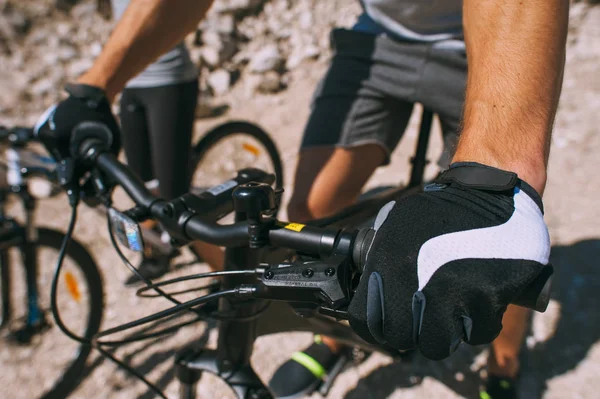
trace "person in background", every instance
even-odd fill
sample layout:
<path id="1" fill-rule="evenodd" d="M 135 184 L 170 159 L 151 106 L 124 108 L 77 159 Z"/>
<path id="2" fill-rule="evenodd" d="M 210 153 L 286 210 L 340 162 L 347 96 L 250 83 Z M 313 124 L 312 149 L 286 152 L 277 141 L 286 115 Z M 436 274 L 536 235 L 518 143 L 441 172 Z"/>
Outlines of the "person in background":
<path id="1" fill-rule="evenodd" d="M 127 82 L 120 99 L 120 121 L 123 134 L 123 145 L 128 164 L 150 189 L 155 190 L 162 198 L 173 199 L 188 192 L 190 176 L 189 167 L 192 139 L 198 95 L 198 69 L 191 59 L 185 44 L 181 42 L 160 57 L 141 72 Z M 150 279 L 160 277 L 168 271 L 170 262 L 176 252 L 165 254 L 147 244 L 138 270 L 143 276 Z M 115 20 L 119 20 L 129 4 L 129 0 L 112 0 L 112 15 Z M 152 220 L 141 226 L 147 230 L 154 229 L 160 234 L 160 227 Z M 125 284 L 134 284 L 140 280 L 136 275 L 132 275 Z M 213 261 L 220 267 L 222 259 Z"/>
<path id="2" fill-rule="evenodd" d="M 419 103 L 437 114 L 441 124 L 444 141 L 444 149 L 438 163 L 442 170 L 449 168 L 456 150 L 467 83 L 467 60 L 463 20 L 463 0 L 435 0 L 424 2 L 416 0 L 362 0 L 363 12 L 351 29 L 334 29 L 331 33 L 331 44 L 334 55 L 329 68 L 315 92 L 309 118 L 305 128 L 288 215 L 291 221 L 304 222 L 330 216 L 350 205 L 358 198 L 364 185 L 378 167 L 388 164 L 392 153 L 406 129 L 415 104 Z M 271 379 L 270 386 L 278 398 L 294 398 L 310 394 L 333 368 L 345 347 L 326 336 L 316 336 L 314 343 L 302 351 L 293 354 L 290 360 L 282 365 Z M 503 329 L 492 345 L 488 364 L 489 377 L 482 393 L 484 399 L 510 399 L 516 397 L 520 347 L 526 332 L 529 310 L 510 305 L 503 319 Z"/>

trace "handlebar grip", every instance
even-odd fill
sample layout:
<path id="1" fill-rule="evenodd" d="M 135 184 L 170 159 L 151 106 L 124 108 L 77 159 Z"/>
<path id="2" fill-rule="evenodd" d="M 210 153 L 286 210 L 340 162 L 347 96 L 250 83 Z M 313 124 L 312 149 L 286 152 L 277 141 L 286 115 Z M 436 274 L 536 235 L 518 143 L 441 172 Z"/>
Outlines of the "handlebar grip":
<path id="1" fill-rule="evenodd" d="M 553 267 L 549 263 L 530 285 L 523 290 L 516 299 L 512 301 L 512 304 L 528 308 L 540 312 L 544 312 L 549 304 L 552 281 Z"/>
<path id="2" fill-rule="evenodd" d="M 531 284 L 519 294 L 517 298 L 511 304 L 528 308 L 540 312 L 544 312 L 549 304 L 553 270 L 552 265 L 547 265 Z M 361 229 L 356 237 L 353 252 L 353 262 L 361 274 L 363 270 L 366 262 L 366 257 L 375 235 L 373 229 Z"/>

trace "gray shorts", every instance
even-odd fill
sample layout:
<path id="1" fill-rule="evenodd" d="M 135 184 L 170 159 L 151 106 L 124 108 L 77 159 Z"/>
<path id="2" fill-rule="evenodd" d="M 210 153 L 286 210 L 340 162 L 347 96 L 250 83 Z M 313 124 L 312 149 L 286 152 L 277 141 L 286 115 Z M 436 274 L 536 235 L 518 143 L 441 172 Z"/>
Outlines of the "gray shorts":
<path id="1" fill-rule="evenodd" d="M 383 35 L 377 36 L 371 34 L 343 29 L 335 29 L 331 34 L 331 42 L 334 55 L 327 73 L 318 86 L 314 95 L 311 114 L 306 126 L 301 148 L 316 146 L 335 146 L 348 147 L 371 143 L 379 144 L 388 154 L 386 162 L 400 140 L 406 128 L 415 103 L 420 103 L 437 114 L 440 119 L 444 136 L 445 149 L 439 162 L 442 167 L 447 166 L 455 149 L 462 111 L 466 83 L 467 63 L 464 50 L 438 48 L 429 43 L 400 42 Z"/>

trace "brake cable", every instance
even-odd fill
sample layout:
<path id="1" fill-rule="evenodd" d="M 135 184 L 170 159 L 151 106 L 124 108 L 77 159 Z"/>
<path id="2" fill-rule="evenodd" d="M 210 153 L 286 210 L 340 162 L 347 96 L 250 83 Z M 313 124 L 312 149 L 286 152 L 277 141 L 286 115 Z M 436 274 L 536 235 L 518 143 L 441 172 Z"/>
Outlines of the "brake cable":
<path id="1" fill-rule="evenodd" d="M 229 275 L 243 275 L 262 274 L 264 268 L 257 268 L 251 270 L 217 271 L 181 277 L 156 283 L 154 283 L 140 275 L 146 286 L 137 291 L 136 295 L 140 297 L 147 298 L 163 297 L 176 304 L 181 304 L 181 302 L 172 296 L 203 289 L 210 286 L 198 287 L 187 290 L 169 293 L 162 291 L 159 287 L 170 284 L 188 280 Z M 245 322 L 253 320 L 257 318 L 266 311 L 270 304 L 268 301 L 265 305 L 253 313 L 242 317 L 236 316 L 227 316 L 228 312 L 216 311 L 210 313 L 204 312 L 200 309 L 191 308 L 189 311 L 205 318 L 221 321 L 228 320 L 234 320 L 240 322 Z M 120 258 L 133 273 L 138 275 L 139 271 L 130 262 L 120 248 L 109 225 L 109 235 L 114 248 Z M 144 292 L 153 289 L 158 295 L 140 295 Z"/>
<path id="2" fill-rule="evenodd" d="M 93 339 L 88 339 L 77 335 L 70 330 L 64 323 L 60 315 L 57 302 L 57 290 L 60 273 L 66 256 L 66 251 L 70 240 L 71 240 L 77 218 L 77 206 L 78 200 L 73 200 L 70 194 L 70 204 L 72 208 L 71 217 L 68 227 L 60 248 L 51 287 L 51 310 L 54 319 L 61 332 L 71 339 L 83 345 L 89 345 L 98 350 L 101 355 L 110 360 L 118 366 L 125 370 L 141 381 L 152 391 L 163 399 L 168 399 L 160 389 L 131 367 L 118 359 L 94 343 Z"/>

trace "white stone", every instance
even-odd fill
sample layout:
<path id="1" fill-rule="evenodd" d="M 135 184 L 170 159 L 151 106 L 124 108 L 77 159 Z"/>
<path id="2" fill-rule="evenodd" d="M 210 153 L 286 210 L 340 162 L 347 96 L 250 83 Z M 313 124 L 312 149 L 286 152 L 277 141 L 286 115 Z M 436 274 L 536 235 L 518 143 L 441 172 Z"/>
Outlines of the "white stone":
<path id="1" fill-rule="evenodd" d="M 77 52 L 74 47 L 68 46 L 61 46 L 57 53 L 58 54 L 58 58 L 63 61 L 68 61 L 73 59 L 77 56 Z"/>
<path id="2" fill-rule="evenodd" d="M 78 77 L 89 69 L 90 69 L 93 64 L 93 61 L 89 59 L 81 59 L 71 63 L 68 67 L 67 70 L 70 78 L 76 78 Z"/>
<path id="3" fill-rule="evenodd" d="M 251 72 L 258 73 L 262 73 L 273 70 L 279 67 L 282 62 L 282 58 L 277 46 L 274 44 L 270 44 L 265 46 L 260 50 L 253 55 L 250 61 L 249 68 Z"/>
<path id="4" fill-rule="evenodd" d="M 229 90 L 231 82 L 231 74 L 227 71 L 223 69 L 220 69 L 215 71 L 210 74 L 207 80 L 208 84 L 216 95 L 223 95 Z"/>
<path id="5" fill-rule="evenodd" d="M 93 42 L 95 43 L 92 43 L 89 50 L 91 55 L 94 57 L 96 57 L 101 54 L 102 49 L 102 47 L 101 43 L 97 42 Z"/>
<path id="6" fill-rule="evenodd" d="M 35 97 L 43 95 L 50 92 L 52 90 L 57 90 L 56 85 L 51 79 L 42 79 L 30 86 L 28 91 Z"/>
<path id="7" fill-rule="evenodd" d="M 306 30 L 310 29 L 313 25 L 313 17 L 311 12 L 309 11 L 305 11 L 300 14 L 298 21 L 300 28 Z"/>
<path id="8" fill-rule="evenodd" d="M 263 75 L 262 79 L 260 83 L 257 88 L 259 92 L 266 93 L 275 93 L 279 91 L 283 88 L 280 75 L 273 71 L 269 71 Z"/>

